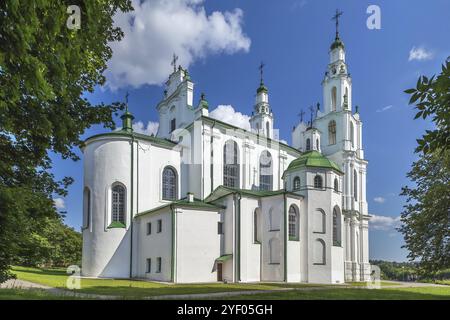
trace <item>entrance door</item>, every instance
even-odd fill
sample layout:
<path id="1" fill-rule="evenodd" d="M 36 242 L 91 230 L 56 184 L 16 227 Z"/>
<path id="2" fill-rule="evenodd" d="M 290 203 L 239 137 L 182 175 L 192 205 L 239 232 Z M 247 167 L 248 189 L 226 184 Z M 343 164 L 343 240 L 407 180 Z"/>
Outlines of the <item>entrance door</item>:
<path id="1" fill-rule="evenodd" d="M 217 281 L 218 281 L 222 282 L 223 280 L 222 265 L 222 263 L 218 263 L 217 266 Z"/>

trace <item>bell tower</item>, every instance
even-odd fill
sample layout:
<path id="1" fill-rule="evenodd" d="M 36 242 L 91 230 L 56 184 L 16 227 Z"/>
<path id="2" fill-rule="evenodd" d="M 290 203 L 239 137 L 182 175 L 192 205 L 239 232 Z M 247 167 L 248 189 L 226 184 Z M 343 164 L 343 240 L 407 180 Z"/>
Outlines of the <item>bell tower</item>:
<path id="1" fill-rule="evenodd" d="M 339 18 L 342 14 L 342 12 L 337 11 L 333 18 L 336 22 L 336 32 L 335 39 L 330 48 L 329 55 L 330 60 L 322 83 L 323 89 L 324 114 L 338 111 L 347 110 L 351 111 L 351 100 L 352 86 L 351 79 L 345 59 L 345 46 L 339 35 Z"/>
<path id="2" fill-rule="evenodd" d="M 260 71 L 260 85 L 257 90 L 256 99 L 254 108 L 254 112 L 252 112 L 252 116 L 250 120 L 251 130 L 257 133 L 264 135 L 269 138 L 273 138 L 273 115 L 269 104 L 268 97 L 268 90 L 263 81 L 263 71 L 264 65 L 262 61 L 259 67 Z"/>

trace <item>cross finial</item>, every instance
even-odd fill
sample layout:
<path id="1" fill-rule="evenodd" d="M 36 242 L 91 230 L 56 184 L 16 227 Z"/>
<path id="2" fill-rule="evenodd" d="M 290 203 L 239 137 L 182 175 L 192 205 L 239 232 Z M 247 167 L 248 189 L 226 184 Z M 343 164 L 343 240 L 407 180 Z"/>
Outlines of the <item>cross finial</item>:
<path id="1" fill-rule="evenodd" d="M 312 128 L 313 121 L 313 117 L 315 109 L 312 105 L 309 107 L 309 109 L 311 114 L 311 118 L 310 125 Z"/>
<path id="2" fill-rule="evenodd" d="M 303 118 L 305 113 L 303 109 L 301 109 L 300 113 L 297 115 L 300 116 L 300 122 L 303 122 Z"/>
<path id="3" fill-rule="evenodd" d="M 265 65 L 261 60 L 260 66 L 259 64 L 260 76 L 260 83 L 262 86 L 263 82 L 263 69 Z"/>
<path id="4" fill-rule="evenodd" d="M 174 69 L 174 74 L 176 71 L 176 66 L 178 58 L 178 57 L 174 52 L 171 64 L 172 65 Z"/>
<path id="5" fill-rule="evenodd" d="M 336 13 L 335 14 L 331 19 L 336 21 L 336 39 L 340 38 L 339 37 L 338 26 L 339 28 L 339 17 L 344 13 L 341 11 L 338 10 L 340 9 L 336 9 Z"/>
<path id="6" fill-rule="evenodd" d="M 128 101 L 129 93 L 127 90 L 125 97 L 126 112 L 128 112 Z"/>

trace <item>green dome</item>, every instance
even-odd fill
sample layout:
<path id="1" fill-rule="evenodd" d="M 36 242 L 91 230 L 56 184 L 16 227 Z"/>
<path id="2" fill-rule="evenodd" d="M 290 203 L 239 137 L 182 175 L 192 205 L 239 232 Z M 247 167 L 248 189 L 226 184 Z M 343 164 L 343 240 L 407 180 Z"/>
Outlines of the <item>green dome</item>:
<path id="1" fill-rule="evenodd" d="M 340 48 L 344 49 L 344 44 L 341 40 L 340 38 L 336 38 L 334 42 L 332 44 L 330 48 L 330 50 L 333 50 L 339 47 L 342 47 Z"/>
<path id="2" fill-rule="evenodd" d="M 257 93 L 263 92 L 267 93 L 268 92 L 268 88 L 262 83 L 261 83 L 257 90 Z"/>
<path id="3" fill-rule="evenodd" d="M 321 154 L 320 152 L 316 151 L 309 151 L 304 153 L 298 158 L 291 162 L 286 171 L 286 172 L 307 167 L 315 167 L 334 170 L 340 173 L 343 173 L 337 164 Z"/>

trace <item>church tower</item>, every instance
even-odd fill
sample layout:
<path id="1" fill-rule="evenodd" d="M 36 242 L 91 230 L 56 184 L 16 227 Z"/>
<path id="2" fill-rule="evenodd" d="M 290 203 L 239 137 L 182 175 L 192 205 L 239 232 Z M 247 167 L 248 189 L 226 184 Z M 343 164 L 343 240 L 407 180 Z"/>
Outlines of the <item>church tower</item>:
<path id="1" fill-rule="evenodd" d="M 265 136 L 269 138 L 273 138 L 273 115 L 269 104 L 268 97 L 268 90 L 263 81 L 263 69 L 264 65 L 262 62 L 260 66 L 260 85 L 257 90 L 255 105 L 250 122 L 251 127 L 252 131 Z"/>
<path id="2" fill-rule="evenodd" d="M 338 19 L 341 13 L 338 12 L 335 17 L 336 21 L 336 33 L 334 42 L 331 45 L 329 55 L 329 62 L 327 70 L 325 73 L 325 77 L 322 83 L 323 89 L 324 112 L 326 113 L 344 110 L 351 110 L 351 90 L 352 86 L 351 79 L 345 59 L 345 47 L 343 42 L 340 38 L 338 30 Z"/>

